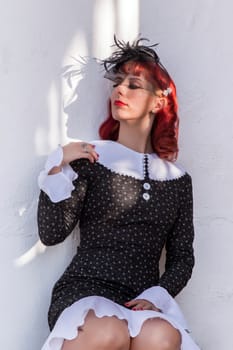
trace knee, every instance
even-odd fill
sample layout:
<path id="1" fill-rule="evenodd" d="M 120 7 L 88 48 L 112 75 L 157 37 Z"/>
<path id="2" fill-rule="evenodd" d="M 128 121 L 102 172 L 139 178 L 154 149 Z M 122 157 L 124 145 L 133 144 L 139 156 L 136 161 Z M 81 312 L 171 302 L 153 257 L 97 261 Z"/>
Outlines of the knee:
<path id="1" fill-rule="evenodd" d="M 114 350 L 128 350 L 129 346 L 129 339 L 121 334 L 108 333 L 103 336 L 102 335 L 98 341 L 98 344 L 102 346 L 99 347 L 104 350 L 106 349 L 107 350 L 111 349 Z"/>
<path id="2" fill-rule="evenodd" d="M 157 319 L 155 320 L 152 319 L 145 322 L 140 333 L 137 337 L 133 339 L 132 344 L 132 349 L 137 350 L 143 348 L 149 349 L 170 350 L 180 350 L 181 344 L 181 336 L 179 331 L 173 327 L 166 321 Z"/>
<path id="3" fill-rule="evenodd" d="M 121 329 L 115 328 L 110 325 L 104 329 L 96 329 L 96 331 L 93 335 L 92 341 L 95 349 L 107 350 L 111 349 L 112 350 L 127 350 L 129 349 L 130 339 L 129 335 L 126 329 Z"/>
<path id="4" fill-rule="evenodd" d="M 166 334 L 162 334 L 160 341 L 161 343 L 161 350 L 180 350 L 181 346 L 181 335 L 179 331 L 171 326 L 170 325 L 169 330 Z"/>
<path id="5" fill-rule="evenodd" d="M 168 336 L 169 337 L 163 337 L 162 339 L 156 340 L 158 344 L 157 343 L 158 349 L 163 350 L 180 350 L 181 344 L 180 337 L 178 333 L 177 335 L 176 335 L 172 337 Z"/>
<path id="6" fill-rule="evenodd" d="M 159 327 L 157 334 L 153 334 L 155 335 L 151 337 L 151 343 L 153 343 L 157 345 L 158 349 L 163 350 L 180 350 L 181 346 L 181 335 L 179 331 L 169 324 L 167 323 L 166 323 Z"/>

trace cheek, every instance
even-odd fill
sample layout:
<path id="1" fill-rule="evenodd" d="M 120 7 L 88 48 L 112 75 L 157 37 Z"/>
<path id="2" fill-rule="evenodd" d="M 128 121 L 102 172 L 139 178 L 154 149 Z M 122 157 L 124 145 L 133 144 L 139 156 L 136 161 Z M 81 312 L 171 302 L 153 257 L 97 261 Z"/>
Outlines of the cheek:
<path id="1" fill-rule="evenodd" d="M 113 101 L 116 99 L 115 95 L 114 90 L 113 90 L 110 95 L 111 109 L 113 105 Z"/>
<path id="2" fill-rule="evenodd" d="M 114 101 L 115 99 L 113 95 L 111 95 L 110 98 L 110 107 L 112 111 L 114 108 Z"/>
<path id="3" fill-rule="evenodd" d="M 113 118 L 115 119 L 116 115 L 116 112 L 115 107 L 113 101 L 115 100 L 114 97 L 111 96 L 110 99 L 110 107 L 111 113 Z"/>
<path id="4" fill-rule="evenodd" d="M 111 100 L 116 99 L 117 94 L 118 96 L 117 88 L 113 88 L 113 86 L 110 93 L 110 96 Z"/>

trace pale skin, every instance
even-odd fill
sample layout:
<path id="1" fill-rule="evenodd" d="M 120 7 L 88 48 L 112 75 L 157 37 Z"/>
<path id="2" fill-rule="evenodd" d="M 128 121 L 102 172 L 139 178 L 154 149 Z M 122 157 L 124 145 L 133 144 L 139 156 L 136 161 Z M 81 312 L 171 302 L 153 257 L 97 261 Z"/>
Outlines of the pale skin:
<path id="1" fill-rule="evenodd" d="M 131 338 L 128 331 L 127 322 L 116 317 L 105 317 L 97 318 L 91 309 L 86 316 L 84 325 L 79 328 L 79 332 L 77 337 L 71 340 L 64 340 L 62 350 L 145 350 L 180 350 L 181 342 L 181 337 L 179 331 L 166 321 L 159 318 L 149 319 L 145 321 L 139 334 L 135 337 Z M 111 96 L 111 108 L 113 118 L 119 121 L 120 125 L 119 134 L 117 142 L 140 153 L 149 153 L 153 152 L 151 144 L 150 133 L 154 118 L 156 118 L 156 114 L 166 103 L 166 97 L 162 96 L 158 89 L 153 92 L 139 87 L 145 86 L 145 78 L 142 72 L 139 76 L 133 77 L 129 74 L 122 83 L 114 87 Z M 69 163 L 75 159 L 86 158 L 92 163 L 98 160 L 99 156 L 95 150 L 95 147 L 89 143 L 83 142 L 73 142 L 63 146 L 63 160 L 60 166 L 53 168 L 50 172 L 51 175 L 61 171 L 62 166 Z M 160 312 L 158 308 L 148 300 L 141 299 L 125 300 L 125 307 L 130 308 L 135 312 L 141 312 L 144 310 L 154 310 Z M 132 82 L 139 88 L 133 90 L 128 87 Z"/>

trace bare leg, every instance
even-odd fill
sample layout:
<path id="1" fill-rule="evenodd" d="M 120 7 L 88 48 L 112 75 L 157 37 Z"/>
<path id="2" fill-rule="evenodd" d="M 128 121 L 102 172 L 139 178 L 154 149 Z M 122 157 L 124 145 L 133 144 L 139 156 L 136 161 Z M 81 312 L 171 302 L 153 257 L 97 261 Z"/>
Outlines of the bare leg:
<path id="1" fill-rule="evenodd" d="M 74 339 L 70 340 L 65 340 L 62 347 L 62 350 L 124 350 L 129 350 L 130 346 L 130 335 L 129 337 L 127 322 L 123 320 L 120 320 L 116 317 L 104 317 L 100 318 L 96 317 L 94 312 L 92 310 L 87 313 L 84 325 L 79 328 L 78 336 Z"/>
<path id="2" fill-rule="evenodd" d="M 141 331 L 137 337 L 131 339 L 131 345 L 130 350 L 144 350 L 142 349 L 151 350 L 180 350 L 181 344 L 181 336 L 178 330 L 176 329 L 166 321 L 161 319 L 148 319 L 143 325 Z"/>

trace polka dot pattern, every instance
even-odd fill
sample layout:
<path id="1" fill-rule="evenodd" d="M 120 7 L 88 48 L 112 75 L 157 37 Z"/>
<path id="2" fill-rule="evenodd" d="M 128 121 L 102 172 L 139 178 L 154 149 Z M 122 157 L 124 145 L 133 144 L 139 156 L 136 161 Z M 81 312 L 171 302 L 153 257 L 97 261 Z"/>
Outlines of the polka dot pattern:
<path id="1" fill-rule="evenodd" d="M 39 201 L 38 214 L 39 235 L 44 244 L 51 245 L 61 242 L 68 236 L 79 221 L 81 241 L 73 260 L 53 288 L 52 297 L 49 313 L 49 324 L 51 329 L 62 311 L 74 302 L 85 296 L 96 295 L 103 296 L 121 304 L 133 298 L 146 289 L 152 286 L 159 285 L 167 289 L 173 297 L 185 286 L 191 275 L 194 262 L 193 251 L 192 192 L 191 177 L 186 173 L 178 179 L 164 181 L 152 180 L 148 176 L 142 180 L 134 178 L 130 176 L 117 174 L 99 163 L 92 164 L 86 160 L 82 159 L 72 162 L 72 167 L 80 175 L 74 182 L 75 189 L 72 193 L 72 198 L 53 204 L 45 193 L 41 192 Z M 165 271 L 160 277 L 159 268 L 159 262 L 162 250 L 165 245 L 167 253 Z M 148 199 L 143 197 L 144 192 L 150 195 Z"/>

